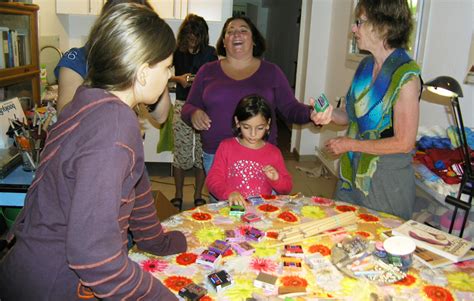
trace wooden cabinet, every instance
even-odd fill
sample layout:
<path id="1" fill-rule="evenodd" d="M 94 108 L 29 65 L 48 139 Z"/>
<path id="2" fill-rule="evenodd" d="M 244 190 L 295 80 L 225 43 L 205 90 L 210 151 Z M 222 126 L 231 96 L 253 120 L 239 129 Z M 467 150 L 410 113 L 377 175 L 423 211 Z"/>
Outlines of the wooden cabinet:
<path id="1" fill-rule="evenodd" d="M 40 101 L 40 78 L 38 40 L 38 29 L 37 12 L 39 8 L 37 5 L 18 3 L 0 3 L 0 53 L 1 57 L 0 62 L 0 101 L 16 97 L 29 97 L 37 103 Z"/>
<path id="2" fill-rule="evenodd" d="M 193 13 L 201 16 L 208 21 L 222 21 L 223 11 L 225 3 L 231 0 L 151 0 L 150 3 L 161 17 L 165 19 L 184 19 L 188 13 Z"/>
<path id="3" fill-rule="evenodd" d="M 101 11 L 102 7 L 106 0 L 56 0 L 56 13 L 59 14 L 87 15 L 99 15 Z"/>

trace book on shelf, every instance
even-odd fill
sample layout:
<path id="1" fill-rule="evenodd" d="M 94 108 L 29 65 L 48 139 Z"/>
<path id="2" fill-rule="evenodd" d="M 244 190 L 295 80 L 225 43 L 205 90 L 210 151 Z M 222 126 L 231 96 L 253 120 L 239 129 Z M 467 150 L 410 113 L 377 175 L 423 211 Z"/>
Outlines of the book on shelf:
<path id="1" fill-rule="evenodd" d="M 417 246 L 415 250 L 414 255 L 419 261 L 427 266 L 432 269 L 444 267 L 457 262 L 455 262 L 428 250 Z M 470 250 L 461 258 L 458 262 L 468 261 L 474 259 L 474 251 Z M 382 232 L 382 237 L 387 238 L 393 236 L 392 232 L 393 231 L 390 230 Z"/>
<path id="2" fill-rule="evenodd" d="M 417 246 L 428 250 L 436 254 L 455 262 L 461 261 L 466 254 L 473 246 L 472 242 L 437 229 L 413 220 L 410 220 L 391 231 L 395 235 L 399 235 L 412 238 Z"/>
<path id="3" fill-rule="evenodd" d="M 1 54 L 0 61 L 0 68 L 8 68 L 9 66 L 9 55 L 8 40 L 8 36 L 9 28 L 5 27 L 0 27 L 0 56 Z"/>

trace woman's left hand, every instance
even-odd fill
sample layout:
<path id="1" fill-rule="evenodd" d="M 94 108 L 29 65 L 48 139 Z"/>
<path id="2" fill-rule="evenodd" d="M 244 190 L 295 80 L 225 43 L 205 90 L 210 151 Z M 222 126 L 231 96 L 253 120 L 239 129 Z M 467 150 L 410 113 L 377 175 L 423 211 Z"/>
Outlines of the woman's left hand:
<path id="1" fill-rule="evenodd" d="M 355 140 L 347 137 L 340 137 L 332 139 L 329 140 L 325 143 L 326 151 L 331 154 L 331 155 L 336 156 L 340 155 L 349 151 L 353 151 L 353 145 Z"/>
<path id="2" fill-rule="evenodd" d="M 267 177 L 269 179 L 272 181 L 277 181 L 279 178 L 279 174 L 277 170 L 272 166 L 270 165 L 265 165 L 267 166 L 263 167 L 263 171 L 264 173 Z"/>

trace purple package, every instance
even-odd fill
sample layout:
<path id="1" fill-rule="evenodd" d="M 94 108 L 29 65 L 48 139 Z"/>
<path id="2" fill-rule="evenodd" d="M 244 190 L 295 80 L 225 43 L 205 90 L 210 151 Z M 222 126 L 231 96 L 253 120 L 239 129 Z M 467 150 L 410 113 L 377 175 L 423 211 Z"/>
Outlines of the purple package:
<path id="1" fill-rule="evenodd" d="M 258 196 L 251 196 L 247 198 L 247 201 L 251 203 L 254 207 L 255 206 L 262 204 L 264 201 L 262 197 Z"/>
<path id="2" fill-rule="evenodd" d="M 253 254 L 255 252 L 255 248 L 247 242 L 243 241 L 245 242 L 236 243 L 232 244 L 232 248 L 240 255 L 245 256 Z"/>
<path id="3" fill-rule="evenodd" d="M 209 267 L 214 268 L 221 258 L 219 253 L 209 250 L 205 250 L 197 257 L 199 258 L 195 261 L 199 264 L 201 264 Z"/>
<path id="4" fill-rule="evenodd" d="M 251 240 L 255 241 L 259 241 L 264 237 L 264 233 L 256 228 L 252 227 L 248 230 L 246 230 L 245 235 L 245 237 Z"/>
<path id="5" fill-rule="evenodd" d="M 227 242 L 220 240 L 216 240 L 209 246 L 209 250 L 213 251 L 220 254 L 224 254 L 230 247 L 230 246 Z"/>

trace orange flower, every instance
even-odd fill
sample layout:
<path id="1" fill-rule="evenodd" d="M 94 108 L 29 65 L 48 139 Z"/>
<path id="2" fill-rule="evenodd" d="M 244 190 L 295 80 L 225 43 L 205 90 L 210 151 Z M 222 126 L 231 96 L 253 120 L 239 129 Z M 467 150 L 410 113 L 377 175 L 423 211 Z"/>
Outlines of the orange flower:
<path id="1" fill-rule="evenodd" d="M 206 295 L 202 297 L 198 300 L 201 301 L 213 301 L 213 299 L 207 295 Z"/>
<path id="2" fill-rule="evenodd" d="M 346 212 L 351 211 L 355 212 L 357 209 L 356 207 L 348 205 L 339 205 L 335 207 L 336 210 L 340 212 Z"/>
<path id="3" fill-rule="evenodd" d="M 197 259 L 197 255 L 193 253 L 182 253 L 176 257 L 176 262 L 181 265 L 189 265 L 195 263 L 196 259 Z"/>
<path id="4" fill-rule="evenodd" d="M 364 238 L 368 238 L 372 236 L 373 235 L 369 232 L 365 231 L 357 231 L 354 233 Z"/>
<path id="5" fill-rule="evenodd" d="M 379 222 L 380 220 L 379 218 L 371 214 L 362 213 L 361 215 L 360 213 L 358 217 L 362 219 L 367 222 Z"/>
<path id="6" fill-rule="evenodd" d="M 323 206 L 329 206 L 333 205 L 334 201 L 330 199 L 321 197 L 312 197 L 312 201 L 317 204 Z"/>
<path id="7" fill-rule="evenodd" d="M 305 279 L 298 276 L 285 276 L 281 278 L 281 282 L 283 286 L 290 287 L 306 287 L 308 286 L 308 282 Z"/>
<path id="8" fill-rule="evenodd" d="M 263 204 L 257 207 L 260 211 L 267 212 L 274 212 L 279 210 L 279 208 L 273 205 L 267 204 Z"/>
<path id="9" fill-rule="evenodd" d="M 278 232 L 273 231 L 269 231 L 267 232 L 266 233 L 266 237 L 274 239 L 277 239 L 279 234 L 278 233 Z"/>
<path id="10" fill-rule="evenodd" d="M 454 301 L 454 299 L 451 293 L 446 289 L 442 287 L 431 285 L 429 285 L 422 288 L 424 292 L 430 300 L 437 301 Z"/>
<path id="11" fill-rule="evenodd" d="M 277 198 L 276 195 L 263 194 L 261 195 L 260 195 L 263 199 L 268 200 L 275 200 Z"/>
<path id="12" fill-rule="evenodd" d="M 178 291 L 185 286 L 193 282 L 192 280 L 186 277 L 178 276 L 170 276 L 164 280 L 164 284 L 169 288 L 175 291 Z"/>
<path id="13" fill-rule="evenodd" d="M 331 254 L 331 250 L 327 247 L 324 245 L 320 244 L 317 244 L 310 246 L 308 250 L 311 253 L 319 253 L 324 256 L 327 256 Z"/>
<path id="14" fill-rule="evenodd" d="M 192 218 L 198 221 L 204 221 L 212 219 L 212 216 L 210 214 L 201 212 L 197 212 L 192 214 Z"/>
<path id="15" fill-rule="evenodd" d="M 298 221 L 298 217 L 296 215 L 289 211 L 284 211 L 278 215 L 278 218 L 284 220 L 282 221 L 293 223 Z"/>
<path id="16" fill-rule="evenodd" d="M 394 283 L 398 285 L 409 286 L 413 285 L 416 281 L 416 279 L 413 275 L 409 274 L 407 274 L 407 276 L 403 279 L 400 280 Z"/>

